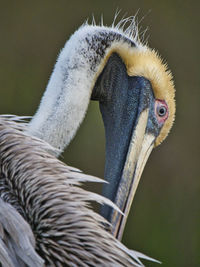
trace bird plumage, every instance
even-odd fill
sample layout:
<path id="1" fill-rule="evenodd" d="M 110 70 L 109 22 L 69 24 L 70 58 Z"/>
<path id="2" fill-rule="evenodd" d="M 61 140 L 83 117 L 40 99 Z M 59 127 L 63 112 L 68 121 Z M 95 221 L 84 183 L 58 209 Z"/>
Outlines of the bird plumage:
<path id="1" fill-rule="evenodd" d="M 44 260 L 36 253 L 35 248 L 35 239 L 31 228 L 27 222 L 23 218 L 17 210 L 11 205 L 0 198 L 0 266 L 10 267 L 17 266 L 24 267 L 22 266 L 38 267 L 43 266 Z"/>
<path id="2" fill-rule="evenodd" d="M 36 138 L 34 138 L 24 133 L 25 128 L 25 124 L 17 122 L 17 118 L 0 116 L 0 194 L 1 198 L 0 207 L 1 213 L 0 224 L 1 234 L 3 229 L 7 234 L 0 236 L 0 249 L 5 248 L 7 244 L 4 238 L 10 234 L 9 240 L 15 239 L 12 233 L 9 229 L 5 229 L 6 224 L 3 220 L 3 215 L 8 219 L 7 215 L 2 212 L 5 205 L 11 205 L 11 210 L 15 219 L 16 228 L 21 234 L 24 239 L 26 237 L 25 243 L 31 256 L 35 262 L 32 266 L 42 266 L 41 261 L 41 257 L 45 262 L 45 266 L 134 266 L 141 265 L 137 261 L 137 253 L 129 251 L 107 231 L 104 228 L 106 221 L 99 215 L 90 208 L 89 201 L 95 201 L 109 204 L 107 200 L 102 197 L 84 190 L 79 186 L 81 182 L 88 181 L 100 182 L 100 179 L 81 173 L 57 160 L 54 156 L 50 155 L 47 151 L 52 149 L 48 144 Z M 23 257 L 19 239 L 13 248 L 16 254 L 15 257 L 20 262 L 19 265 L 15 265 L 12 261 L 14 257 L 7 257 L 7 266 L 22 266 Z M 32 255 L 35 241 L 35 249 L 38 255 Z M 27 225 L 26 220 L 31 227 L 32 233 Z M 4 262 L 0 252 L 0 262 Z M 20 251 L 16 252 L 16 245 L 19 245 L 18 250 Z M 30 261 L 30 259 L 26 259 L 25 263 Z M 13 265 L 8 264 L 10 260 Z M 16 217 L 15 213 L 19 213 Z"/>

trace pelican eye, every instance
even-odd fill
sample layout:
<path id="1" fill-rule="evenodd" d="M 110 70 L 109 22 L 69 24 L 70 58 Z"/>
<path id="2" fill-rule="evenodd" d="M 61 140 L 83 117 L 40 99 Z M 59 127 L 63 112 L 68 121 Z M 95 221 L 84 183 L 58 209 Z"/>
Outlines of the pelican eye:
<path id="1" fill-rule="evenodd" d="M 157 108 L 157 112 L 158 116 L 163 117 L 165 116 L 167 112 L 167 108 L 163 105 L 164 106 L 158 106 Z"/>
<path id="2" fill-rule="evenodd" d="M 155 104 L 155 112 L 157 119 L 160 123 L 164 123 L 164 122 L 168 117 L 169 113 L 168 112 L 168 108 L 167 103 L 163 100 L 156 99 Z"/>

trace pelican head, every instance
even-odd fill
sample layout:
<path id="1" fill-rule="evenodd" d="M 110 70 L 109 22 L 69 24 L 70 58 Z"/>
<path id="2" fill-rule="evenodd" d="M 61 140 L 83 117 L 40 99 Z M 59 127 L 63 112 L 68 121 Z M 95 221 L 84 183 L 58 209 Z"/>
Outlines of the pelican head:
<path id="1" fill-rule="evenodd" d="M 75 134 L 85 115 L 90 98 L 99 101 L 105 128 L 106 142 L 106 153 L 105 178 L 109 183 L 103 187 L 103 195 L 111 199 L 123 212 L 125 216 L 121 215 L 107 206 L 102 207 L 101 214 L 111 222 L 113 234 L 120 239 L 122 235 L 128 213 L 145 164 L 153 148 L 161 143 L 167 136 L 173 123 L 175 112 L 174 87 L 171 73 L 156 52 L 140 42 L 137 27 L 132 22 L 128 30 L 124 31 L 118 26 L 108 27 L 84 24 L 71 37 L 65 45 L 59 56 L 38 110 L 29 125 L 29 132 L 43 139 L 61 151 L 67 146 Z"/>
<path id="2" fill-rule="evenodd" d="M 165 79 L 164 83 L 167 87 L 163 86 L 162 90 L 166 90 L 166 95 L 161 91 L 156 91 L 154 85 L 155 79 L 164 79 L 156 74 L 157 68 L 151 65 L 154 77 L 149 77 L 144 73 L 134 72 L 134 67 L 128 68 L 125 62 L 117 53 L 113 53 L 110 57 L 103 71 L 97 81 L 93 94 L 94 98 L 99 98 L 100 102 L 100 108 L 105 126 L 106 138 L 106 154 L 105 177 L 109 182 L 109 185 L 104 185 L 103 195 L 113 200 L 126 216 L 123 216 L 106 206 L 102 207 L 102 215 L 108 219 L 112 224 L 112 229 L 113 233 L 117 238 L 121 238 L 128 213 L 145 164 L 153 148 L 161 143 L 167 135 L 174 119 L 174 92 L 173 85 L 171 81 L 171 74 L 166 71 L 161 75 L 165 75 Z M 145 52 L 144 50 L 143 68 L 148 68 L 148 64 L 151 64 L 151 59 L 145 57 Z M 157 55 L 153 52 L 149 56 L 154 57 Z M 158 64 L 160 59 L 157 59 Z"/>

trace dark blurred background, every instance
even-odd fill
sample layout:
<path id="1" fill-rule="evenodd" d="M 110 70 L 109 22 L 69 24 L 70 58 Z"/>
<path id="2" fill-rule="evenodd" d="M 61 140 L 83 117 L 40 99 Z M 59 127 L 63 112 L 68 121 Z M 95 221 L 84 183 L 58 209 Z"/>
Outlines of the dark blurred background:
<path id="1" fill-rule="evenodd" d="M 149 45 L 157 50 L 168 63 L 174 77 L 176 88 L 177 111 L 175 124 L 167 140 L 159 147 L 154 150 L 145 168 L 130 214 L 124 236 L 123 241 L 127 246 L 163 261 L 163 267 L 184 266 L 200 266 L 200 163 L 199 159 L 200 147 L 199 134 L 200 124 L 199 107 L 200 101 L 199 50 L 200 2 L 175 0 L 162 1 L 150 0 L 98 1 L 91 0 L 75 1 L 4 1 L 0 0 L 0 113 L 6 113 L 22 115 L 30 115 L 34 114 L 47 83 L 57 56 L 67 39 L 87 18 L 91 19 L 93 13 L 98 23 L 103 13 L 105 24 L 111 24 L 117 8 L 122 10 L 120 16 L 126 12 L 126 16 L 134 15 L 139 9 L 138 18 L 143 29 L 148 27 Z M 79 168 L 88 173 L 103 177 L 104 159 L 104 131 L 97 103 L 91 103 L 85 120 L 74 140 L 64 155 L 65 162 Z M 147 266 L 159 266 L 158 264 L 147 264 Z"/>

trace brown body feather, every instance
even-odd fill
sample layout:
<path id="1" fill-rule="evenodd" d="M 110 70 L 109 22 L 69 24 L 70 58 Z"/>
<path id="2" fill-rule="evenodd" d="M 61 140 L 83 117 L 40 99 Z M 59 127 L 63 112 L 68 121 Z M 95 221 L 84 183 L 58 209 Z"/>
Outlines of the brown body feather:
<path id="1" fill-rule="evenodd" d="M 45 261 L 45 266 L 137 266 L 137 257 L 135 253 L 127 249 L 108 232 L 104 228 L 103 224 L 106 221 L 89 207 L 89 202 L 92 200 L 102 202 L 102 197 L 86 191 L 79 187 L 80 179 L 85 180 L 97 180 L 74 170 L 65 165 L 47 152 L 52 147 L 40 140 L 27 135 L 22 131 L 26 125 L 17 122 L 12 118 L 0 116 L 0 194 L 1 200 L 0 205 L 1 215 L 6 204 L 11 215 L 9 221 L 16 212 L 18 217 L 11 228 L 16 232 L 16 236 L 24 236 L 21 241 L 14 236 L 6 226 L 5 218 L 1 217 L 0 222 L 0 251 L 6 248 L 8 252 L 7 259 L 5 254 L 0 253 L 0 261 L 5 263 L 9 266 L 24 266 L 21 264 L 32 266 L 43 266 L 41 258 Z M 27 259 L 23 255 L 23 247 L 27 248 Z M 8 243 L 8 239 L 12 247 L 13 251 L 11 252 Z M 16 258 L 19 261 L 18 265 L 14 263 Z M 31 261 L 35 261 L 35 265 L 31 265 Z"/>

